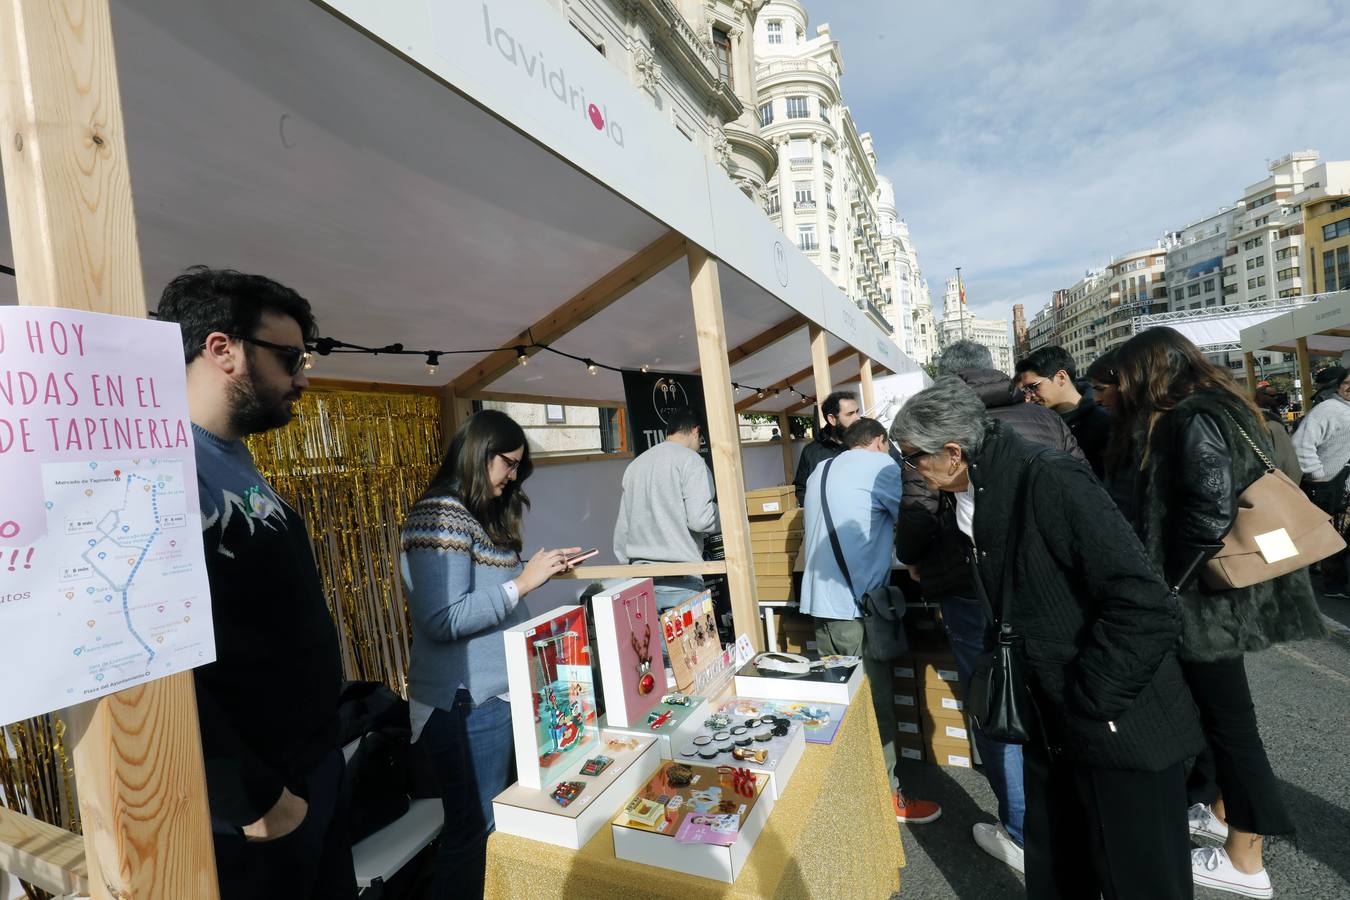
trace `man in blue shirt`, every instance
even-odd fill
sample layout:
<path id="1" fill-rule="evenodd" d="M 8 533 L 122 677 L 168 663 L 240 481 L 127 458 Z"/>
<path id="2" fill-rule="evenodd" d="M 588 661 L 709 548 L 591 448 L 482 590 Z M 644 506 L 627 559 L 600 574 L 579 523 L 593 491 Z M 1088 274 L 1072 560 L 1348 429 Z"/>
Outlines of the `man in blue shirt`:
<path id="1" fill-rule="evenodd" d="M 862 656 L 893 791 L 893 803 L 898 822 L 917 823 L 932 821 L 940 815 L 940 806 L 929 801 L 907 799 L 899 789 L 895 743 L 897 725 L 892 702 L 890 661 L 872 660 L 866 653 L 866 633 L 860 617 L 859 597 L 890 582 L 895 528 L 903 486 L 900 468 L 890 456 L 885 428 L 873 418 L 860 418 L 843 433 L 843 444 L 849 448 L 831 462 L 825 497 L 850 576 L 846 579 L 837 561 L 822 507 L 821 483 L 826 466 L 818 465 L 808 478 L 805 495 L 805 557 L 800 610 L 813 617 L 818 653 Z"/>

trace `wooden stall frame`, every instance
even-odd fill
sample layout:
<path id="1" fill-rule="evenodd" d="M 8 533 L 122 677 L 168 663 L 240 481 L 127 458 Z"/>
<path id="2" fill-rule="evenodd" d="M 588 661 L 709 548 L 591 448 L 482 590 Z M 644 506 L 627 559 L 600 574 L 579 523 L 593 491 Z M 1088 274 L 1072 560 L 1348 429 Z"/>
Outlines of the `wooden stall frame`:
<path id="1" fill-rule="evenodd" d="M 22 305 L 57 306 L 144 318 L 146 307 L 108 0 L 56 3 L 45 0 L 0 1 L 0 145 L 19 300 Z M 77 885 L 83 876 L 94 898 L 215 899 L 218 891 L 193 677 L 186 671 L 110 695 L 66 710 L 83 831 L 83 872 L 68 839 L 7 812 L 6 833 L 15 827 L 29 835 L 27 856 L 6 836 L 0 843 L 18 875 L 50 879 L 54 871 L 68 873 L 61 886 Z"/>

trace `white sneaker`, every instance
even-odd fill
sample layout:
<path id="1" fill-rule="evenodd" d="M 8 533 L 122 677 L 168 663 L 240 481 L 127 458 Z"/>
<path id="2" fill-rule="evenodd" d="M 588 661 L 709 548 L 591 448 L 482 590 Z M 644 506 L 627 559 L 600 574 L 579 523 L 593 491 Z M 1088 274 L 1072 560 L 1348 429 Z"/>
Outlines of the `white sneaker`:
<path id="1" fill-rule="evenodd" d="M 1024 850 L 1012 840 L 1002 825 L 993 825 L 986 823 L 978 823 L 973 826 L 972 831 L 974 839 L 978 846 L 991 856 L 1006 863 L 1020 873 L 1024 871 Z"/>
<path id="2" fill-rule="evenodd" d="M 1274 892 L 1268 873 L 1264 869 L 1254 874 L 1241 873 L 1234 866 L 1223 848 L 1202 848 L 1192 850 L 1193 883 L 1217 890 L 1255 898 L 1272 898 Z"/>
<path id="3" fill-rule="evenodd" d="M 1205 804 L 1195 804 L 1188 808 L 1188 822 L 1191 835 L 1208 838 L 1222 843 L 1226 841 L 1229 833 L 1228 826 L 1214 815 L 1211 808 Z"/>

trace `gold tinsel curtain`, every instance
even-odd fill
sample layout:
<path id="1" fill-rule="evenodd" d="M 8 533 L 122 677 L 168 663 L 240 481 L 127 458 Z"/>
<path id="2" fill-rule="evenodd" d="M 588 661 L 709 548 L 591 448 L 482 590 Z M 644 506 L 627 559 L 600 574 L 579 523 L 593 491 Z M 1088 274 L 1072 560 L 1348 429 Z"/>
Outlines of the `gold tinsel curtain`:
<path id="1" fill-rule="evenodd" d="M 419 394 L 312 391 L 296 407 L 296 418 L 287 428 L 254 436 L 247 441 L 260 471 L 306 520 L 331 612 L 339 630 L 344 668 L 348 678 L 384 682 L 401 694 L 405 693 L 409 654 L 410 622 L 399 573 L 399 532 L 411 503 L 419 496 L 440 463 L 440 406 L 437 397 Z"/>
<path id="2" fill-rule="evenodd" d="M 338 626 L 345 674 L 350 679 L 382 681 L 404 695 L 408 668 L 410 624 L 399 572 L 399 531 L 407 511 L 438 467 L 441 441 L 439 400 L 430 395 L 314 390 L 296 405 L 296 418 L 287 428 L 252 437 L 248 443 L 260 471 L 300 513 L 308 526 L 331 613 Z M 11 808 L 72 831 L 80 830 L 71 768 L 63 741 L 65 724 L 54 715 L 0 726 L 0 801 Z"/>

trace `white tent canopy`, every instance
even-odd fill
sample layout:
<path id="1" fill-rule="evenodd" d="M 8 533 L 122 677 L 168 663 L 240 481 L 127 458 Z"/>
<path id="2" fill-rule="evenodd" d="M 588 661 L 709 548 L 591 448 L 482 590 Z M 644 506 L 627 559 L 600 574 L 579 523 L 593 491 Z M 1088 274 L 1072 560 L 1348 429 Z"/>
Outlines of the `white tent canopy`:
<path id="1" fill-rule="evenodd" d="M 1317 296 L 1317 302 L 1265 320 L 1259 324 L 1244 328 L 1240 335 L 1241 349 L 1246 352 L 1272 349 L 1295 353 L 1299 339 L 1305 340 L 1308 353 L 1323 355 L 1340 355 L 1350 350 L 1350 290 Z"/>

